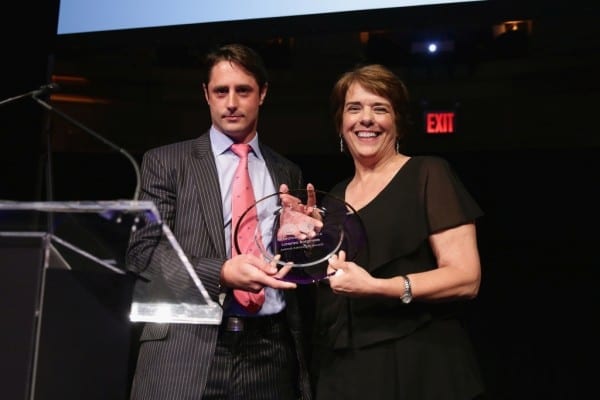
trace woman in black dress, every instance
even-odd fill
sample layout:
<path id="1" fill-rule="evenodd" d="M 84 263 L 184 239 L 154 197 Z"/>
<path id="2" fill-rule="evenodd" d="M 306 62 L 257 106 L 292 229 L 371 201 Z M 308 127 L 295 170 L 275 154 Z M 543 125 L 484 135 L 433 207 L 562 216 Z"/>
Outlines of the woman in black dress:
<path id="1" fill-rule="evenodd" d="M 402 81 L 388 69 L 380 65 L 368 65 L 346 73 L 335 84 L 332 94 L 335 122 L 340 134 L 340 147 L 352 156 L 355 169 L 353 176 L 335 186 L 331 193 L 343 199 L 355 209 L 363 224 L 368 238 L 368 251 L 360 252 L 355 260 L 346 260 L 346 252 L 341 251 L 329 260 L 329 272 L 334 274 L 325 283 L 318 286 L 316 325 L 317 400 L 348 399 L 466 400 L 481 397 L 484 390 L 477 363 L 467 332 L 462 325 L 458 311 L 462 303 L 477 296 L 482 278 L 474 221 L 483 213 L 447 162 L 442 158 L 430 156 L 409 156 L 399 152 L 398 145 L 404 137 L 408 115 L 408 94 Z"/>

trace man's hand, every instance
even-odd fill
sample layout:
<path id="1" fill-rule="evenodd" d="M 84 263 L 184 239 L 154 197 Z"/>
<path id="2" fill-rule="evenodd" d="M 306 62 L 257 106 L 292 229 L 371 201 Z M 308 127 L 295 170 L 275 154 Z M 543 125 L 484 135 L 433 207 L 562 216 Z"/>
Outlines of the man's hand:
<path id="1" fill-rule="evenodd" d="M 291 269 L 291 265 L 286 265 L 279 269 L 276 267 L 280 256 L 276 256 L 269 264 L 253 254 L 242 254 L 234 257 L 226 261 L 221 268 L 221 285 L 236 289 L 240 289 L 253 292 L 258 292 L 265 287 L 271 287 L 277 289 L 295 289 L 297 284 L 281 280 Z"/>

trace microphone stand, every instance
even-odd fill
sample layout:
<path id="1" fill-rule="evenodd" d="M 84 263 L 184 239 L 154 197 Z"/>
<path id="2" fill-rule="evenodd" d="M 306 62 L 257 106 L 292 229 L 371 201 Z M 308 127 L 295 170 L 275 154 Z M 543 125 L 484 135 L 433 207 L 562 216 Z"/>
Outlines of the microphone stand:
<path id="1" fill-rule="evenodd" d="M 38 97 L 40 91 L 36 90 L 31 92 L 0 102 L 0 106 L 5 102 L 15 100 L 22 97 L 30 96 L 37 102 L 49 111 L 53 112 L 60 116 L 66 120 L 107 145 L 111 148 L 119 152 L 127 158 L 133 166 L 136 178 L 136 186 L 134 191 L 133 200 L 137 201 L 139 197 L 141 181 L 141 177 L 139 167 L 134 157 L 124 149 L 118 146 L 91 129 L 54 107 Z"/>

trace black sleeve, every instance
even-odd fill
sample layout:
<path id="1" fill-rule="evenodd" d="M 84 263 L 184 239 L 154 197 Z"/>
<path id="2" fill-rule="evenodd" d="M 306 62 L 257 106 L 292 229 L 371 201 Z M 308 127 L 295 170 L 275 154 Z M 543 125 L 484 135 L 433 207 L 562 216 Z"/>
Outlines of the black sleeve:
<path id="1" fill-rule="evenodd" d="M 471 222 L 483 215 L 482 210 L 467 190 L 448 162 L 440 158 L 431 157 L 424 170 L 425 175 L 423 180 L 425 197 L 425 203 L 429 226 L 429 229 L 432 233 Z"/>

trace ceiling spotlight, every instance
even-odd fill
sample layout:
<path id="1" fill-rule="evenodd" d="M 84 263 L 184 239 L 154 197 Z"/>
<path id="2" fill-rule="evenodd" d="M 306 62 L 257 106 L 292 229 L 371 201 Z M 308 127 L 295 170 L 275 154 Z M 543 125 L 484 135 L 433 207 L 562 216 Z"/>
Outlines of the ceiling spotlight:
<path id="1" fill-rule="evenodd" d="M 454 52 L 454 42 L 450 40 L 442 40 L 438 41 L 416 42 L 411 43 L 411 53 L 421 53 L 434 54 L 444 52 Z"/>

